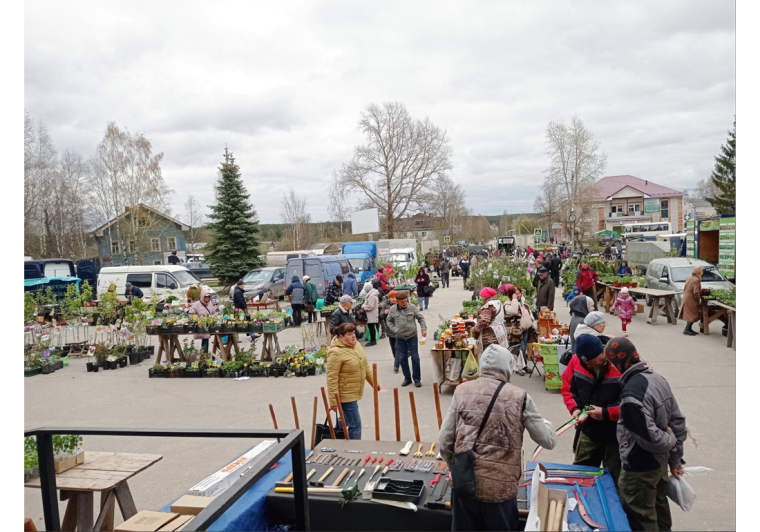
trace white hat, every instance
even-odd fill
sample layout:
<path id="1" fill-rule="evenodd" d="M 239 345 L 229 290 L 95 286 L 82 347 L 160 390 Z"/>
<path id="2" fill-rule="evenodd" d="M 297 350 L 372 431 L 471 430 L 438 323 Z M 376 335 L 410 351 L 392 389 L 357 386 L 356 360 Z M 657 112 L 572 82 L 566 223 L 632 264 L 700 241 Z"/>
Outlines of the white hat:
<path id="1" fill-rule="evenodd" d="M 304 283 L 310 279 L 310 276 L 306 275 L 304 275 L 302 280 Z"/>

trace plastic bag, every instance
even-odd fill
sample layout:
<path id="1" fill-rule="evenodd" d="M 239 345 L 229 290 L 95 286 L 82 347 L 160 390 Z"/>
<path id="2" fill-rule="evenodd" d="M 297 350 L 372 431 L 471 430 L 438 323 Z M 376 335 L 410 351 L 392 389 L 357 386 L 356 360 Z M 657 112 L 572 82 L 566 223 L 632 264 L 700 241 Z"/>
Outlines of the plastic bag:
<path id="1" fill-rule="evenodd" d="M 470 350 L 462 372 L 462 376 L 464 379 L 471 380 L 477 379 L 479 376 L 479 366 L 472 353 Z"/>
<path id="2" fill-rule="evenodd" d="M 684 468 L 684 475 L 679 479 L 673 476 L 669 477 L 666 493 L 667 497 L 680 506 L 683 511 L 688 512 L 692 508 L 697 496 L 695 492 L 685 479 L 685 476 L 700 474 L 709 471 L 713 471 L 712 469 L 698 466 L 693 467 L 688 467 Z"/>
<path id="3" fill-rule="evenodd" d="M 446 365 L 445 375 L 447 380 L 454 382 L 458 381 L 460 376 L 461 371 L 462 363 L 461 359 L 454 357 L 447 360 Z"/>

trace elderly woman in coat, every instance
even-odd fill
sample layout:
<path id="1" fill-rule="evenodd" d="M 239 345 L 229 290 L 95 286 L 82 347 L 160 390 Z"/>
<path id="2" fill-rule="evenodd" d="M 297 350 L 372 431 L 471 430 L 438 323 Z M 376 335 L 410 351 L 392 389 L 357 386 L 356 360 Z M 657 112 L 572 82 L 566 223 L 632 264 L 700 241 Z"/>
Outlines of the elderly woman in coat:
<path id="1" fill-rule="evenodd" d="M 682 334 L 693 336 L 699 334 L 691 328 L 694 322 L 698 322 L 700 314 L 701 288 L 701 280 L 703 273 L 702 267 L 696 266 L 692 269 L 692 275 L 686 279 L 683 291 L 682 299 L 682 303 L 678 317 L 686 321 L 686 326 Z"/>
<path id="2" fill-rule="evenodd" d="M 189 315 L 205 316 L 214 314 L 219 312 L 219 308 L 212 301 L 212 294 L 209 288 L 203 288 L 201 291 L 200 299 L 192 304 L 188 312 Z M 201 349 L 207 353 L 208 353 L 209 342 L 210 334 L 206 333 L 202 334 L 195 334 L 193 339 L 201 339 Z"/>
<path id="3" fill-rule="evenodd" d="M 365 301 L 361 308 L 367 313 L 370 341 L 366 346 L 372 346 L 377 345 L 378 328 L 379 320 L 379 311 L 380 299 L 379 290 L 381 286 L 379 279 L 374 279 L 371 285 L 372 287 L 368 293 Z"/>
<path id="4" fill-rule="evenodd" d="M 372 387 L 374 383 L 374 376 L 363 349 L 356 338 L 354 325 L 349 323 L 342 323 L 336 330 L 332 340 L 326 364 L 326 381 L 330 408 L 335 411 L 339 410 L 335 395 L 340 401 L 350 440 L 361 440 L 362 425 L 359 412 L 358 401 L 362 399 L 364 391 L 365 381 Z"/>

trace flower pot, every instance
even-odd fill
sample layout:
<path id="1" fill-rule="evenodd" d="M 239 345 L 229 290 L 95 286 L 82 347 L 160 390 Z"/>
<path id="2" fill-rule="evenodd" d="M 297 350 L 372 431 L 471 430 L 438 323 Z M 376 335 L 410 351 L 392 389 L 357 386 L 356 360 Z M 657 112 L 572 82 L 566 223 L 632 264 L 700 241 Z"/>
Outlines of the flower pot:
<path id="1" fill-rule="evenodd" d="M 93 365 L 92 368 L 92 372 L 98 372 L 99 370 L 99 366 L 95 365 Z"/>
<path id="2" fill-rule="evenodd" d="M 167 373 L 163 370 L 159 371 L 155 371 L 153 368 L 149 368 L 149 378 L 164 378 L 166 377 L 165 373 Z"/>
<path id="3" fill-rule="evenodd" d="M 127 357 L 123 357 L 118 360 L 119 367 L 123 368 L 127 366 Z"/>
<path id="4" fill-rule="evenodd" d="M 48 364 L 44 365 L 42 367 L 41 373 L 46 375 L 51 373 L 54 371 L 52 365 Z"/>
<path id="5" fill-rule="evenodd" d="M 116 361 L 108 361 L 109 368 L 107 369 L 114 370 L 118 368 L 118 362 Z"/>
<path id="6" fill-rule="evenodd" d="M 109 362 L 104 360 L 103 360 L 100 365 L 100 367 L 104 370 L 109 370 L 110 368 Z"/>
<path id="7" fill-rule="evenodd" d="M 630 287 L 635 288 L 639 285 L 638 284 L 637 282 L 632 282 L 634 283 L 630 283 Z"/>
<path id="8" fill-rule="evenodd" d="M 92 372 L 93 370 L 93 366 L 92 362 L 86 362 L 87 372 Z"/>
<path id="9" fill-rule="evenodd" d="M 616 281 L 615 281 L 612 283 L 613 287 L 620 287 L 621 285 L 622 284 Z"/>
<path id="10" fill-rule="evenodd" d="M 139 353 L 135 352 L 131 352 L 130 354 L 129 352 L 129 364 L 131 365 L 135 365 L 140 362 L 139 361 Z"/>
<path id="11" fill-rule="evenodd" d="M 147 347 L 149 355 L 151 355 L 155 354 L 155 346 L 151 346 L 153 345 Z"/>

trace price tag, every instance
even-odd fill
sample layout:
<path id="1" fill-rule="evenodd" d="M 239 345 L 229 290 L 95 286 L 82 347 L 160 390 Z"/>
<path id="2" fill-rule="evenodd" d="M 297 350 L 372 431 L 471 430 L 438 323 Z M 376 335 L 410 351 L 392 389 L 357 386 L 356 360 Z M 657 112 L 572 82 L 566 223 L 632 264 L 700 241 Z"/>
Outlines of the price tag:
<path id="1" fill-rule="evenodd" d="M 185 368 L 187 364 L 185 363 L 187 362 L 180 362 L 180 368 Z"/>

